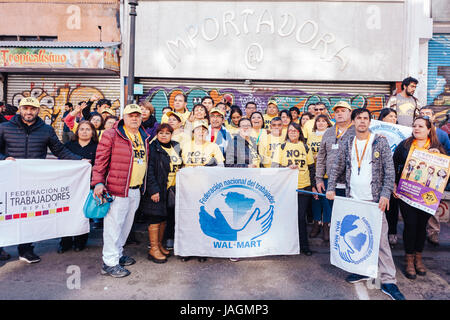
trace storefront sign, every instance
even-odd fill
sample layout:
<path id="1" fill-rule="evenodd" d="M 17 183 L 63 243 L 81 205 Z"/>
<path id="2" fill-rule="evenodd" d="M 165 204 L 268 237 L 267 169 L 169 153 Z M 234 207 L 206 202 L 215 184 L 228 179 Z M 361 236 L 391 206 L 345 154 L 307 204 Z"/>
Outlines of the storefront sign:
<path id="1" fill-rule="evenodd" d="M 35 48 L 10 47 L 6 48 L 0 48 L 0 68 L 4 67 L 11 68 L 90 68 L 101 69 L 105 68 L 117 71 L 119 71 L 119 60 L 117 52 L 118 48 Z"/>
<path id="2" fill-rule="evenodd" d="M 267 79 L 355 80 L 386 81 L 401 79 L 402 49 L 404 23 L 403 16 L 403 2 L 321 2 L 317 1 L 279 2 L 228 1 L 224 2 L 210 1 L 152 1 L 141 3 L 137 9 L 139 16 L 146 19 L 137 19 L 136 42 L 137 76 L 222 78 Z M 160 18 L 170 15 L 171 19 Z M 156 29 L 159 36 L 154 36 Z"/>

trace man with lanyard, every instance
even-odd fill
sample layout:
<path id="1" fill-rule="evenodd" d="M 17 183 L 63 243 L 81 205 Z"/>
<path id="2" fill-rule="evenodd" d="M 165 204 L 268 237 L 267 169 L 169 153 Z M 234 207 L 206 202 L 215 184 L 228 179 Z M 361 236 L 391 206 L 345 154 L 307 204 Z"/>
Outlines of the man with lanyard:
<path id="1" fill-rule="evenodd" d="M 317 155 L 316 172 L 316 188 L 319 193 L 325 193 L 327 186 L 327 174 L 329 174 L 337 156 L 340 151 L 340 142 L 355 135 L 355 129 L 352 125 L 351 116 L 352 108 L 346 101 L 339 101 L 333 108 L 336 124 L 325 131 L 321 142 L 321 146 Z M 337 178 L 336 194 L 339 196 L 345 196 L 345 176 L 343 175 Z M 334 203 L 330 200 L 330 207 Z"/>
<path id="2" fill-rule="evenodd" d="M 394 300 L 406 300 L 396 285 L 396 271 L 388 239 L 388 225 L 384 211 L 389 208 L 389 199 L 394 187 L 395 177 L 395 172 L 391 149 L 386 138 L 380 135 L 372 134 L 369 129 L 371 118 L 370 110 L 364 108 L 354 109 L 351 116 L 355 129 L 355 136 L 342 141 L 340 148 L 329 178 L 326 198 L 333 201 L 336 195 L 335 191 L 338 177 L 344 174 L 346 182 L 346 196 L 354 199 L 373 202 L 377 203 L 382 215 L 382 226 L 380 240 L 378 261 L 382 291 Z M 355 283 L 369 279 L 369 277 L 351 273 L 345 280 L 350 283 Z"/>
<path id="3" fill-rule="evenodd" d="M 207 141 L 213 142 L 217 144 L 225 158 L 225 154 L 227 147 L 228 143 L 232 138 L 230 134 L 227 129 L 223 126 L 225 118 L 225 115 L 223 111 L 217 108 L 213 108 L 210 112 L 210 120 L 211 124 L 209 128 L 209 132 L 207 136 Z"/>
<path id="4" fill-rule="evenodd" d="M 135 104 L 125 106 L 123 120 L 117 121 L 112 129 L 104 132 L 97 149 L 95 164 L 93 168 L 91 185 L 95 186 L 94 195 L 102 199 L 106 191 L 114 197 L 108 213 L 104 219 L 103 244 L 103 266 L 101 270 L 102 274 L 114 277 L 125 277 L 131 273 L 123 267 L 136 263 L 133 258 L 123 255 L 123 248 L 131 229 L 136 211 L 140 203 L 141 186 L 145 192 L 145 180 L 148 158 L 148 143 L 149 137 L 142 126 L 142 114 L 141 107 Z"/>

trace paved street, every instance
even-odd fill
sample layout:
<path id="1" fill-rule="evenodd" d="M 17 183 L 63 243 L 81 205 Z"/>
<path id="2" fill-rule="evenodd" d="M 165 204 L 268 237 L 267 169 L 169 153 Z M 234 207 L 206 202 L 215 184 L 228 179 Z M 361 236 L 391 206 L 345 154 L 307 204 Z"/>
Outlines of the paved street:
<path id="1" fill-rule="evenodd" d="M 139 245 L 128 245 L 125 251 L 137 260 L 137 264 L 129 267 L 132 274 L 126 278 L 118 279 L 100 275 L 102 242 L 101 231 L 92 230 L 87 249 L 79 253 L 71 251 L 61 254 L 56 253 L 58 240 L 48 240 L 37 243 L 35 251 L 42 259 L 41 263 L 30 265 L 18 260 L 16 246 L 5 248 L 13 257 L 8 261 L 0 263 L 0 300 L 11 299 L 44 299 L 55 300 L 92 299 L 207 300 L 211 299 L 226 300 L 263 300 L 267 299 L 282 300 L 390 300 L 377 287 L 377 283 L 367 282 L 351 285 L 344 281 L 347 273 L 329 264 L 329 249 L 317 238 L 311 244 L 314 253 L 310 258 L 303 255 L 262 257 L 232 262 L 226 259 L 209 258 L 204 264 L 194 260 L 183 262 L 176 257 L 170 257 L 168 263 L 159 265 L 147 260 L 145 231 L 138 231 L 138 238 L 144 241 Z M 442 226 L 441 245 L 434 249 L 427 244 L 424 254 L 424 260 L 429 270 L 425 277 L 419 277 L 413 281 L 406 278 L 400 270 L 403 266 L 403 251 L 400 244 L 393 252 L 397 270 L 398 285 L 407 299 L 424 300 L 450 300 L 450 229 L 447 224 Z M 140 225 L 140 229 L 144 229 L 145 225 Z"/>

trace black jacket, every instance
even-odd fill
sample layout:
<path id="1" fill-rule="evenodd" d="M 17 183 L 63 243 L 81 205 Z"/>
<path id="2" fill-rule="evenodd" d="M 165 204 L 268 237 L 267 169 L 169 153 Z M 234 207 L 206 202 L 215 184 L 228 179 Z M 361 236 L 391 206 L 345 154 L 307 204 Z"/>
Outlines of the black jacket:
<path id="1" fill-rule="evenodd" d="M 83 147 L 80 145 L 78 141 L 70 141 L 63 145 L 73 153 L 80 156 L 84 159 L 89 159 L 92 167 L 93 167 L 95 163 L 96 151 L 98 143 L 96 143 L 91 140 L 89 144 Z"/>
<path id="2" fill-rule="evenodd" d="M 60 159 L 64 159 L 81 160 L 81 157 L 70 152 L 61 142 L 57 136 L 53 128 L 45 123 L 42 119 L 38 117 L 35 123 L 30 126 L 26 125 L 21 119 L 20 114 L 16 114 L 10 121 L 0 124 L 0 160 L 4 160 L 8 157 L 13 157 L 19 159 L 45 159 L 47 155 L 47 146 L 54 155 Z"/>
<path id="3" fill-rule="evenodd" d="M 167 216 L 167 210 L 168 188 L 167 190 L 168 177 L 170 169 L 170 158 L 166 151 L 161 146 L 160 142 L 156 139 L 150 144 L 149 151 L 149 159 L 147 173 L 147 184 L 145 193 L 141 199 L 140 206 L 140 211 L 145 214 L 150 215 Z M 179 145 L 176 141 L 171 141 L 172 146 L 177 152 L 181 158 L 181 150 Z M 160 197 L 160 201 L 156 203 L 151 200 L 151 195 L 159 193 Z"/>

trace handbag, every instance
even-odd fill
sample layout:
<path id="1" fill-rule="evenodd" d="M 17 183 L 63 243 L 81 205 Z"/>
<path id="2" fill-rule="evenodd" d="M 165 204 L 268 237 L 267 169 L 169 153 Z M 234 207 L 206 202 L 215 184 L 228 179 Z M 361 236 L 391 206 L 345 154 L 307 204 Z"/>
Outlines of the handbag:
<path id="1" fill-rule="evenodd" d="M 113 200 L 108 200 L 104 203 L 101 203 L 101 201 L 98 197 L 93 195 L 93 190 L 90 190 L 90 191 L 86 200 L 84 204 L 83 211 L 86 218 L 93 219 L 97 219 L 104 218 L 107 214 L 109 210 L 111 201 Z M 107 199 L 112 199 L 110 195 L 108 193 L 107 195 Z"/>
<path id="2" fill-rule="evenodd" d="M 169 209 L 173 209 L 175 206 L 175 187 L 170 187 L 168 190 L 167 206 Z"/>

